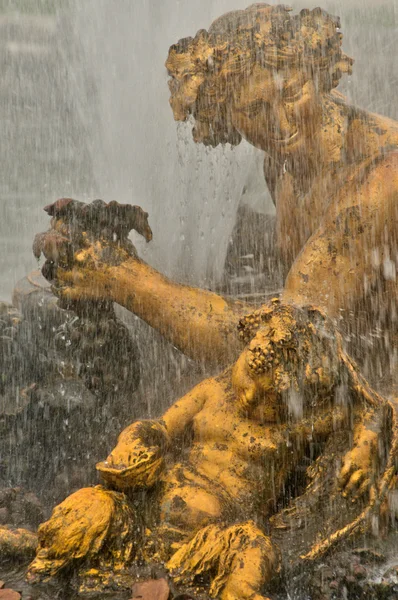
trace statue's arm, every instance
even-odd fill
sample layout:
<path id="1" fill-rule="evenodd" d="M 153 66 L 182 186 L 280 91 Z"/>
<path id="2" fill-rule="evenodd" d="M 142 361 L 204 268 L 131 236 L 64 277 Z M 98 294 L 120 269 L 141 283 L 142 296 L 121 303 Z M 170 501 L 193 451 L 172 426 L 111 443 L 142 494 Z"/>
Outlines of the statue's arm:
<path id="1" fill-rule="evenodd" d="M 394 153 L 384 159 L 361 181 L 354 182 L 329 209 L 321 226 L 308 241 L 294 263 L 288 275 L 282 297 L 282 302 L 303 305 L 313 304 L 325 310 L 330 317 L 337 317 L 340 309 L 352 309 L 357 299 L 361 299 L 395 258 L 390 253 L 397 244 L 398 219 L 397 206 L 398 180 L 398 153 Z M 395 264 L 391 264 L 394 271 L 391 276 L 395 277 Z"/>
<path id="2" fill-rule="evenodd" d="M 212 377 L 200 383 L 184 396 L 175 402 L 164 414 L 161 419 L 171 440 L 176 438 L 181 435 L 184 431 L 192 422 L 195 416 L 202 410 L 209 395 L 213 395 L 221 392 L 219 384 Z"/>
<path id="3" fill-rule="evenodd" d="M 349 430 L 352 435 L 352 443 L 349 451 L 344 455 L 338 481 L 344 497 L 349 496 L 356 500 L 365 494 L 376 481 L 382 446 L 386 441 L 384 435 L 386 419 L 388 421 L 388 406 L 383 409 L 377 410 L 370 408 L 364 410 L 362 406 L 357 407 L 353 416 L 354 420 L 353 426 L 346 406 L 334 406 L 332 410 L 328 409 L 319 412 L 316 418 L 311 421 L 311 429 L 309 422 L 305 420 L 297 427 L 301 434 L 305 433 L 309 436 L 326 441 L 330 434 L 339 430 Z"/>
<path id="4" fill-rule="evenodd" d="M 235 359 L 241 350 L 237 330 L 238 320 L 250 310 L 244 303 L 226 299 L 212 292 L 176 283 L 167 278 L 145 263 L 132 259 L 123 264 L 117 274 L 117 278 L 112 284 L 114 300 L 144 320 L 184 353 L 194 359 L 216 365 L 225 365 Z"/>
<path id="5" fill-rule="evenodd" d="M 240 350 L 237 326 L 240 318 L 250 311 L 250 307 L 239 301 L 228 300 L 212 292 L 175 283 L 141 260 L 132 257 L 115 266 L 98 264 L 98 268 L 85 268 L 84 252 L 76 255 L 74 265 L 71 271 L 58 270 L 59 292 L 66 300 L 75 301 L 105 297 L 123 306 L 145 321 L 185 354 L 194 359 L 211 365 L 224 366 L 236 359 Z"/>
<path id="6" fill-rule="evenodd" d="M 213 389 L 217 389 L 217 384 L 212 378 L 201 383 L 172 405 L 160 419 L 136 421 L 124 429 L 118 438 L 117 444 L 106 459 L 95 466 L 104 480 L 113 487 L 122 490 L 134 487 L 149 488 L 157 483 L 165 466 L 165 456 L 172 447 L 174 441 L 189 425 L 195 416 L 202 408 L 209 394 Z"/>

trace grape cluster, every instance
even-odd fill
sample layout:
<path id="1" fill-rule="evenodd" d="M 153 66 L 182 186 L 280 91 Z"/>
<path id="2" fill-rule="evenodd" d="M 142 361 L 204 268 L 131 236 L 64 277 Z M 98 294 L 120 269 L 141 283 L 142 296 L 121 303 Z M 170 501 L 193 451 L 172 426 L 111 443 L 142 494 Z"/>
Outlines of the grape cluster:
<path id="1" fill-rule="evenodd" d="M 276 308 L 280 305 L 280 301 L 278 297 L 274 297 L 268 304 L 263 306 L 259 309 L 254 311 L 248 315 L 246 315 L 239 320 L 238 327 L 238 334 L 240 338 L 244 343 L 248 343 L 256 334 L 262 323 L 266 322 L 271 318 L 275 308 Z"/>

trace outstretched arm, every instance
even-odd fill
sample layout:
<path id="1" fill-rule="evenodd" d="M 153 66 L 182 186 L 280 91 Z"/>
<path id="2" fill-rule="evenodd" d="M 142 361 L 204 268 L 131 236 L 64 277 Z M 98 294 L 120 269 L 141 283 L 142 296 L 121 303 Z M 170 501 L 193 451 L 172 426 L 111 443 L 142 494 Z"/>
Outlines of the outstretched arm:
<path id="1" fill-rule="evenodd" d="M 115 302 L 123 306 L 145 321 L 185 354 L 196 360 L 215 366 L 225 366 L 237 359 L 240 349 L 237 327 L 240 318 L 250 311 L 250 307 L 239 301 L 228 300 L 212 292 L 175 283 L 138 258 L 130 256 L 115 246 L 99 241 L 75 253 L 72 266 L 58 267 L 56 272 L 57 292 L 66 303 L 71 302 L 107 299 Z M 42 243 L 47 259 L 53 251 L 50 231 L 48 235 L 49 244 Z"/>
<path id="2" fill-rule="evenodd" d="M 240 345 L 237 330 L 238 320 L 250 310 L 245 304 L 238 301 L 227 300 L 215 293 L 175 283 L 158 272 L 142 261 L 131 259 L 113 270 L 113 278 L 109 282 L 113 300 L 139 316 L 185 354 L 196 360 L 216 365 L 226 365 L 235 360 L 240 350 Z"/>

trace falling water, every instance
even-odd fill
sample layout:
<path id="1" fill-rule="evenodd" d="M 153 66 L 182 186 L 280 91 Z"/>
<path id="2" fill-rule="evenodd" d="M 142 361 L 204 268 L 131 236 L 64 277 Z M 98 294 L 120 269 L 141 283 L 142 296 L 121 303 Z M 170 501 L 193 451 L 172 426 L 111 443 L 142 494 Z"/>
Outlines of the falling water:
<path id="1" fill-rule="evenodd" d="M 210 287 L 219 281 L 238 206 L 249 175 L 252 186 L 253 175 L 250 165 L 261 160 L 262 153 L 242 142 L 235 150 L 228 146 L 209 150 L 192 142 L 189 125 L 176 127 L 168 102 L 167 74 L 163 65 L 169 46 L 181 37 L 205 27 L 222 12 L 245 7 L 247 3 L 240 0 L 166 1 L 92 0 L 52 3 L 58 11 L 34 10 L 33 6 L 46 6 L 45 2 L 10 2 L 0 16 L 2 32 L 0 48 L 6 64 L 1 102 L 2 120 L 3 175 L 0 188 L 2 196 L 0 230 L 2 239 L 0 294 L 8 298 L 17 279 L 35 265 L 29 251 L 33 234 L 47 224 L 41 207 L 55 197 L 76 195 L 82 198 L 100 197 L 139 204 L 148 209 L 155 240 L 146 247 L 137 242 L 145 259 L 165 273 L 179 280 Z M 321 2 L 326 11 L 341 15 L 345 51 L 356 59 L 355 71 L 342 89 L 354 103 L 367 109 L 397 118 L 397 78 L 395 72 L 396 0 L 339 0 Z M 318 1 L 290 3 L 296 8 L 318 6 Z M 272 212 L 269 197 L 263 193 L 263 211 Z M 31 5 L 30 10 L 17 11 L 21 5 Z M 262 181 L 259 173 L 256 188 L 261 189 Z"/>
<path id="2" fill-rule="evenodd" d="M 58 197 L 97 198 L 141 205 L 148 213 L 154 236 L 150 245 L 134 236 L 138 252 L 148 263 L 176 281 L 217 290 L 225 283 L 226 257 L 232 246 L 239 257 L 241 240 L 233 236 L 242 205 L 251 213 L 273 217 L 274 209 L 262 175 L 263 153 L 243 141 L 238 147 L 222 146 L 210 149 L 192 142 L 191 123 L 175 124 L 168 100 L 167 75 L 164 64 L 170 44 L 209 25 L 213 19 L 227 11 L 246 7 L 249 0 L 4 0 L 0 2 L 0 55 L 2 78 L 0 85 L 0 142 L 1 152 L 0 207 L 0 298 L 9 301 L 16 282 L 37 266 L 30 248 L 34 234 L 47 228 L 49 220 L 41 208 Z M 398 0 L 292 0 L 294 10 L 319 6 L 341 16 L 345 52 L 356 59 L 353 75 L 343 79 L 340 89 L 354 105 L 398 119 L 398 78 L 396 73 Z M 117 309 L 133 337 L 137 354 L 145 357 L 140 386 L 130 397 L 129 418 L 156 415 L 177 396 L 204 377 L 203 369 L 192 363 L 135 318 Z M 61 471 L 57 484 L 64 495 L 82 481 L 62 474 L 62 447 L 50 467 Z M 102 431 L 104 448 L 111 446 L 124 418 L 112 413 Z M 88 482 L 93 481 L 92 466 L 99 457 L 93 453 L 86 456 Z M 301 411 L 299 399 L 291 397 L 291 412 Z M 74 429 L 73 446 L 86 434 Z M 26 334 L 24 342 L 31 344 L 39 339 Z M 54 333 L 63 335 L 65 323 Z M 263 292 L 257 283 L 252 291 Z M 49 591 L 39 598 L 52 598 Z M 68 424 L 62 424 L 66 438 Z M 34 491 L 41 493 L 39 481 Z M 375 567 L 374 580 L 380 575 Z M 19 581 L 20 572 L 13 579 Z"/>

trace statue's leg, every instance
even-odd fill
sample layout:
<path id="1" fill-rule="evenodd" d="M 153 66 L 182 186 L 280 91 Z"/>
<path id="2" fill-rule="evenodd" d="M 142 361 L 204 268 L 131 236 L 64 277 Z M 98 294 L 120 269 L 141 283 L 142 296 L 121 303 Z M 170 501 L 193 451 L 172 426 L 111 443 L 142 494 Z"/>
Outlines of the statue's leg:
<path id="1" fill-rule="evenodd" d="M 120 569 L 132 555 L 134 550 L 133 540 L 134 514 L 123 494 L 107 490 L 100 486 L 92 488 L 83 488 L 70 496 L 55 508 L 50 519 L 41 525 L 38 532 L 39 542 L 36 557 L 31 564 L 28 571 L 28 581 L 45 581 L 56 575 L 66 567 L 78 568 L 84 562 L 85 567 L 100 562 L 102 566 L 106 564 L 112 569 Z"/>
<path id="2" fill-rule="evenodd" d="M 161 522 L 188 532 L 192 532 L 209 524 L 220 518 L 222 511 L 222 504 L 220 498 L 211 491 L 198 486 L 190 485 L 186 485 L 170 489 L 163 495 L 161 503 Z"/>
<path id="3" fill-rule="evenodd" d="M 254 522 L 250 521 L 243 524 L 238 524 L 227 528 L 216 525 L 207 526 L 201 530 L 187 543 L 182 546 L 172 557 L 167 565 L 177 581 L 188 583 L 193 581 L 195 576 L 207 572 L 216 572 L 210 588 L 210 596 L 226 600 L 264 600 L 261 591 L 263 585 L 277 573 L 279 568 L 279 558 L 278 553 L 268 537 L 258 528 Z"/>
<path id="4" fill-rule="evenodd" d="M 233 526 L 226 531 L 226 535 L 232 535 L 243 536 L 238 542 L 238 549 L 231 552 L 234 556 L 231 563 L 227 565 L 228 573 L 227 581 L 220 595 L 220 600 L 264 600 L 265 597 L 260 594 L 262 587 L 279 571 L 279 559 L 278 554 L 269 537 L 265 536 L 263 532 L 257 528 L 253 521 L 241 526 Z"/>

